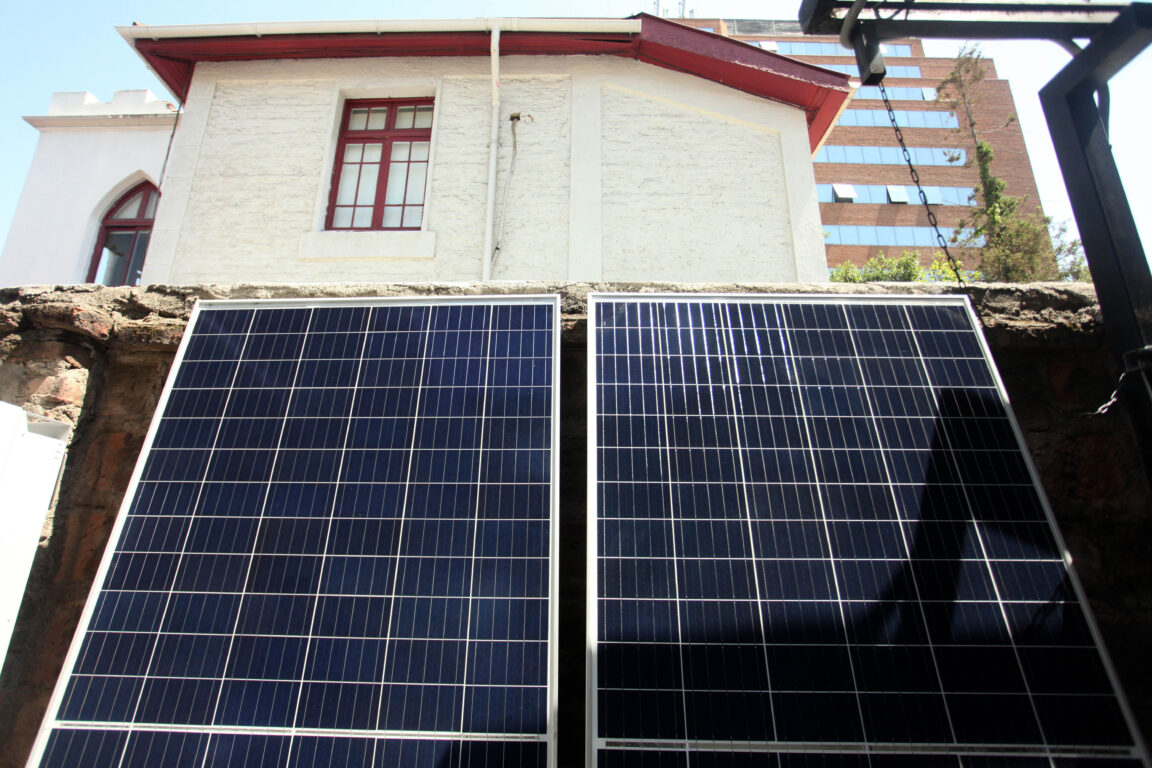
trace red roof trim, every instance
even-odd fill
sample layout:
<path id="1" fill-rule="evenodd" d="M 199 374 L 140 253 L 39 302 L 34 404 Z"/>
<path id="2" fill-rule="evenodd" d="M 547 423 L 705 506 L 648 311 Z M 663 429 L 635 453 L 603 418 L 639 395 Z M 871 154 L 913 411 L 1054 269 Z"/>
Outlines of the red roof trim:
<path id="1" fill-rule="evenodd" d="M 279 59 L 340 58 L 406 56 L 489 56 L 490 35 L 486 32 L 429 32 L 425 33 L 256 35 L 149 39 L 135 39 L 135 48 L 181 102 L 186 98 L 194 64 L 203 61 L 233 61 Z M 522 32 L 506 32 L 501 35 L 501 55 L 588 55 L 603 54 L 635 57 L 636 37 L 628 34 L 585 34 Z"/>
<path id="2" fill-rule="evenodd" d="M 639 14 L 642 24 L 639 60 L 712 80 L 733 88 L 804 109 L 809 127 L 810 148 L 815 151 L 849 97 L 848 77 L 734 40 L 646 14 Z"/>
<path id="3" fill-rule="evenodd" d="M 501 55 L 612 55 L 630 58 L 710 80 L 805 110 L 811 147 L 815 150 L 848 97 L 847 77 L 723 37 L 642 13 L 640 35 L 617 33 L 579 33 L 503 32 L 500 42 Z M 186 99 L 196 62 L 206 61 L 409 56 L 487 56 L 490 50 L 488 32 L 420 32 L 416 33 L 248 35 L 150 39 L 136 38 L 134 47 L 181 102 Z"/>

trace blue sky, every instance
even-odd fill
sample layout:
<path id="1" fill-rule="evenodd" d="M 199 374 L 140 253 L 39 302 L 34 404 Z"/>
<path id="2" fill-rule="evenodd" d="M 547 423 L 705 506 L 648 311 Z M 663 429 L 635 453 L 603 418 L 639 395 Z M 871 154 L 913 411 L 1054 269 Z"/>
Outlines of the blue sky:
<path id="1" fill-rule="evenodd" d="M 156 25 L 292 20 L 393 18 L 465 18 L 506 16 L 598 16 L 622 18 L 639 11 L 655 12 L 654 0 L 588 0 L 567 6 L 535 0 L 425 0 L 415 3 L 350 0 L 320 4 L 312 0 L 204 0 L 194 3 L 165 0 L 106 0 L 94 3 L 67 0 L 48 6 L 6 2 L 0 16 L 7 31 L 5 45 L 0 48 L 0 145 L 6 148 L 0 155 L 0 232 L 6 236 L 37 141 L 37 131 L 23 121 L 21 116 L 44 114 L 53 91 L 89 91 L 103 101 L 110 100 L 115 90 L 149 88 L 161 98 L 172 98 L 113 28 L 137 22 Z M 1045 211 L 1058 219 L 1071 219 L 1071 212 L 1036 93 L 1068 60 L 1068 54 L 1051 42 L 1001 42 L 984 44 L 984 53 L 995 60 L 999 76 L 1010 80 Z M 1152 187 L 1145 178 L 1152 167 L 1140 140 L 1147 121 L 1146 84 L 1152 80 L 1152 51 L 1147 51 L 1112 81 L 1111 141 L 1147 251 L 1152 251 Z M 685 6 L 699 17 L 796 19 L 800 0 L 688 0 Z M 953 41 L 931 41 L 929 55 L 952 55 L 960 43 Z M 680 4 L 665 0 L 663 6 L 675 15 Z"/>

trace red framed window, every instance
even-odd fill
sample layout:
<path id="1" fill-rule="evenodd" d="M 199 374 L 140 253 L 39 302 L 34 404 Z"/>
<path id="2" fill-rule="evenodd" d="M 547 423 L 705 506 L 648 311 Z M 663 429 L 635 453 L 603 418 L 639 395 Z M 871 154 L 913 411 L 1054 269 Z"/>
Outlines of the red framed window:
<path id="1" fill-rule="evenodd" d="M 156 206 L 160 195 L 158 189 L 149 182 L 143 182 L 127 192 L 113 204 L 103 220 L 88 275 L 88 282 L 106 285 L 138 285 L 152 229 Z"/>
<path id="2" fill-rule="evenodd" d="M 342 117 L 327 218 L 326 228 L 336 230 L 419 230 L 422 221 L 433 112 L 433 99 L 390 99 L 386 100 L 351 100 L 346 103 Z"/>

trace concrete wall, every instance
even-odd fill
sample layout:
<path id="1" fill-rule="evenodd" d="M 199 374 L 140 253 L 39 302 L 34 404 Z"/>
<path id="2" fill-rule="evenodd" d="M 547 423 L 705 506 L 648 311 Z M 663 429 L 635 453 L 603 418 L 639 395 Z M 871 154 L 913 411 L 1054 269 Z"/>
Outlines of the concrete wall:
<path id="1" fill-rule="evenodd" d="M 175 138 L 143 278 L 144 283 L 195 283 L 208 281 L 471 280 L 481 277 L 487 184 L 490 89 L 488 58 L 435 57 L 210 63 L 198 64 Z M 496 228 L 502 239 L 492 275 L 499 279 L 634 279 L 658 266 L 664 278 L 678 280 L 823 280 L 826 269 L 804 113 L 694 77 L 615 57 L 512 56 L 501 59 L 501 135 L 498 162 Z M 420 232 L 332 232 L 323 231 L 340 113 L 347 98 L 435 96 L 431 168 L 423 226 Z M 526 115 L 516 126 L 514 171 L 511 113 Z"/>
<path id="2" fill-rule="evenodd" d="M 158 184 L 175 116 L 174 107 L 144 91 L 120 91 L 110 103 L 99 102 L 90 93 L 55 93 L 47 115 L 25 118 L 42 133 L 0 258 L 0 285 L 86 282 L 102 218 L 121 195 L 143 180 Z"/>
<path id="3" fill-rule="evenodd" d="M 584 574 L 586 482 L 586 295 L 589 290 L 706 290 L 724 292 L 894 292 L 945 293 L 956 289 L 937 285 L 724 285 L 507 283 L 482 287 L 475 284 L 358 284 L 315 286 L 205 286 L 194 288 L 0 289 L 0 399 L 76 425 L 56 507 L 45 528 L 0 685 L 0 766 L 23 765 L 60 669 L 186 321 L 196 298 L 469 294 L 515 292 L 562 294 L 561 428 L 561 729 L 562 766 L 582 764 Z M 1140 464 L 1131 427 L 1122 405 L 1099 417 L 1083 416 L 1109 397 L 1116 381 L 1090 285 L 1036 284 L 1027 286 L 977 285 L 968 287 L 1079 574 L 1144 733 L 1152 732 L 1152 663 L 1147 652 L 1147 638 L 1152 635 L 1152 518 L 1152 494 Z"/>

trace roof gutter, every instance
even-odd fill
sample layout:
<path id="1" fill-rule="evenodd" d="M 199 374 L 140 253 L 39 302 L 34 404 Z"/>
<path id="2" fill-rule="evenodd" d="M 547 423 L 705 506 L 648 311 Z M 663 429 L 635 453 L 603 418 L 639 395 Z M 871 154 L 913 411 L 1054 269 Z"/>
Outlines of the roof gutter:
<path id="1" fill-rule="evenodd" d="M 449 20 L 388 20 L 277 22 L 233 24 L 162 26 L 137 25 L 117 27 L 119 34 L 131 44 L 135 39 L 149 39 L 153 40 L 181 38 L 290 35 L 315 34 L 377 34 L 433 32 L 489 32 L 496 26 L 508 32 L 640 34 L 641 20 L 624 19 L 477 18 Z"/>

